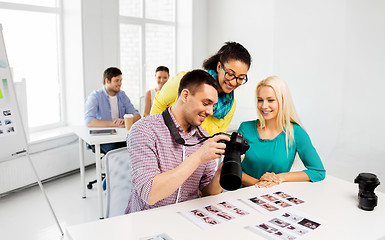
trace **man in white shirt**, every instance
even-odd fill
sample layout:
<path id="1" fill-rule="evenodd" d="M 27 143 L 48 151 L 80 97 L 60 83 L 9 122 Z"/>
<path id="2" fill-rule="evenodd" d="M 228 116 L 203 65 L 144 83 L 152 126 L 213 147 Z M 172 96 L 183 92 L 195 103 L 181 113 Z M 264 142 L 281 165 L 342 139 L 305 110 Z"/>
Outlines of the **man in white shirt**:
<path id="1" fill-rule="evenodd" d="M 113 67 L 105 69 L 103 76 L 103 81 L 104 87 L 91 93 L 86 101 L 85 110 L 85 124 L 89 127 L 124 127 L 124 114 L 134 114 L 133 122 L 135 122 L 141 118 L 138 110 L 134 108 L 134 107 L 127 95 L 121 90 L 122 78 L 122 73 L 120 69 Z M 101 151 L 105 153 L 113 149 L 125 146 L 125 141 L 120 143 L 110 144 L 101 144 Z"/>

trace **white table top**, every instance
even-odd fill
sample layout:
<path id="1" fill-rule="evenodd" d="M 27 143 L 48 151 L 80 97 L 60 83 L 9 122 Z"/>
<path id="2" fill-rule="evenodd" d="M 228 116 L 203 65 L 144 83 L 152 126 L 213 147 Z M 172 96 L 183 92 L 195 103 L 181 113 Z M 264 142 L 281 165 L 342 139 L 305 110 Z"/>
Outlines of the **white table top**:
<path id="1" fill-rule="evenodd" d="M 68 227 L 65 233 L 64 239 L 83 240 L 99 240 L 112 239 L 116 240 L 139 239 L 164 233 L 175 239 L 266 239 L 262 236 L 244 228 L 273 218 L 273 213 L 263 214 L 256 211 L 245 217 L 204 230 L 199 227 L 177 212 L 179 212 L 221 201 L 250 197 L 281 190 L 298 197 L 302 197 L 308 203 L 292 208 L 320 219 L 326 220 L 325 227 L 302 239 L 377 239 L 385 237 L 384 221 L 385 217 L 385 194 L 377 191 L 378 205 L 373 211 L 365 211 L 358 208 L 357 203 L 358 185 L 352 182 L 348 182 L 328 175 L 324 181 L 316 183 L 301 182 L 297 183 L 285 183 L 266 189 L 258 189 L 254 187 L 245 188 L 212 196 L 136 213 Z"/>
<path id="2" fill-rule="evenodd" d="M 78 137 L 82 139 L 86 142 L 91 145 L 100 144 L 112 143 L 117 142 L 126 141 L 126 137 L 128 132 L 125 128 L 105 128 L 107 127 L 99 128 L 91 128 L 84 126 L 72 126 L 71 128 Z M 91 136 L 89 133 L 89 130 L 97 130 L 99 129 L 116 129 L 117 133 L 118 134 L 110 135 L 95 135 Z"/>

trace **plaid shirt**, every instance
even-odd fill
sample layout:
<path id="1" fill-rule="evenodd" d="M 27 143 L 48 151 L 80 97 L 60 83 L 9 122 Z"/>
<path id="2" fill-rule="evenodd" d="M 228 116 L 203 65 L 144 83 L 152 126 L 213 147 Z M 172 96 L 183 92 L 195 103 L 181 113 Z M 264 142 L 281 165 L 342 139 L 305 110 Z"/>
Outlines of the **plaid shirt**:
<path id="1" fill-rule="evenodd" d="M 127 139 L 127 143 L 133 187 L 132 186 L 131 192 L 125 212 L 130 213 L 172 204 L 189 200 L 196 198 L 198 189 L 201 190 L 209 183 L 215 174 L 216 162 L 214 160 L 201 164 L 187 180 L 181 185 L 179 198 L 177 201 L 178 190 L 166 198 L 159 201 L 153 205 L 147 204 L 153 180 L 156 175 L 173 169 L 183 162 L 183 148 L 185 152 L 185 158 L 187 158 L 199 148 L 203 143 L 191 147 L 187 147 L 177 144 L 168 129 L 161 114 L 155 114 L 142 119 L 134 124 L 129 132 Z M 178 131 L 187 144 L 193 144 L 199 141 L 200 134 L 196 127 L 192 127 L 191 131 L 185 135 L 182 127 L 176 121 L 171 112 L 169 112 Z M 200 129 L 202 133 L 207 134 L 201 127 Z"/>

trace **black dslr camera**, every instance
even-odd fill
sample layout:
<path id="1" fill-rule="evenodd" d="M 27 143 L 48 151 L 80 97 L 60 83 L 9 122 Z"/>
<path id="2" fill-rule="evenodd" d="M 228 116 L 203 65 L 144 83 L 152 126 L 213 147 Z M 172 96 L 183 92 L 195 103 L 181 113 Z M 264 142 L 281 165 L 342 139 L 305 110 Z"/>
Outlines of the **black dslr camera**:
<path id="1" fill-rule="evenodd" d="M 377 206 L 378 199 L 375 193 L 374 194 L 374 190 L 379 184 L 380 186 L 380 182 L 376 175 L 371 173 L 361 173 L 356 177 L 354 182 L 359 184 L 359 190 L 358 195 L 359 205 L 358 203 L 359 208 L 363 209 L 364 210 L 371 211 L 373 210 L 375 206 Z"/>
<path id="2" fill-rule="evenodd" d="M 224 189 L 229 190 L 236 190 L 241 186 L 242 182 L 241 155 L 245 153 L 249 148 L 247 140 L 244 140 L 242 135 L 234 131 L 230 137 L 230 141 L 221 140 L 218 142 L 222 142 L 226 144 L 226 147 L 224 157 L 223 164 L 220 177 L 220 184 Z M 223 133 L 219 133 L 214 135 L 225 134 Z"/>

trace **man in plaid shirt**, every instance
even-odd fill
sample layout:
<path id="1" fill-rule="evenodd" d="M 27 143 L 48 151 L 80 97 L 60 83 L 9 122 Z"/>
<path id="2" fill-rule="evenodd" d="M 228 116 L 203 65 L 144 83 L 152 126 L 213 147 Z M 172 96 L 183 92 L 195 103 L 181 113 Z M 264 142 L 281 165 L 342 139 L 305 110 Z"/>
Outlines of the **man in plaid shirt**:
<path id="1" fill-rule="evenodd" d="M 132 180 L 132 188 L 125 213 L 130 213 L 172 204 L 196 198 L 199 189 L 203 196 L 218 194 L 223 191 L 219 181 L 222 164 L 216 170 L 216 161 L 225 151 L 226 144 L 217 142 L 221 140 L 231 140 L 227 135 L 217 135 L 203 142 L 199 143 L 203 136 L 209 136 L 200 126 L 206 117 L 213 114 L 213 106 L 218 102 L 218 83 L 211 75 L 202 70 L 194 70 L 185 74 L 180 83 L 177 100 L 173 106 L 165 110 L 169 113 L 178 133 L 185 140 L 185 145 L 177 143 L 167 127 L 162 114 L 155 114 L 142 119 L 133 125 L 127 137 L 127 142 Z"/>

